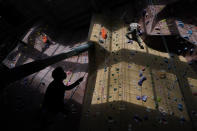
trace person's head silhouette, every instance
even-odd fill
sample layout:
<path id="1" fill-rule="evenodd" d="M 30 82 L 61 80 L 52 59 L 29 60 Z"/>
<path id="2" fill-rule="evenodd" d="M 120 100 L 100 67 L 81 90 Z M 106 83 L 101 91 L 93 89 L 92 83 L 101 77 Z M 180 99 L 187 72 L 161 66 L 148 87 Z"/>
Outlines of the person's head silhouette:
<path id="1" fill-rule="evenodd" d="M 56 80 L 60 81 L 66 79 L 67 76 L 62 67 L 57 67 L 57 69 L 56 67 L 54 71 L 53 69 L 52 76 L 55 81 Z"/>

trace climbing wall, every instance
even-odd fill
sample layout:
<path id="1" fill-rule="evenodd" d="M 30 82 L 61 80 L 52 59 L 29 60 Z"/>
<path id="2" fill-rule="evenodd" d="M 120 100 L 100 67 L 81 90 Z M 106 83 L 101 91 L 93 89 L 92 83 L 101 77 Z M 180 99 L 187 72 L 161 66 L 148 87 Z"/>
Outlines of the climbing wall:
<path id="1" fill-rule="evenodd" d="M 191 130 L 195 126 L 196 114 L 196 102 L 197 102 L 195 94 L 197 87 L 197 75 L 191 69 L 183 57 L 176 56 L 174 55 L 157 51 L 150 48 L 143 43 L 145 49 L 141 49 L 134 40 L 133 43 L 129 43 L 125 36 L 128 25 L 122 24 L 124 23 L 115 19 L 97 15 L 93 17 L 89 34 L 89 40 L 95 42 L 96 48 L 90 56 L 95 58 L 90 63 L 94 62 L 90 68 L 83 109 L 80 126 L 81 131 L 120 131 L 129 130 L 127 131 L 135 130 L 139 131 L 144 129 L 149 130 L 170 130 L 174 129 L 181 130 Z M 100 32 L 104 27 L 107 32 L 107 38 L 103 39 Z"/>
<path id="2" fill-rule="evenodd" d="M 186 19 L 184 20 L 188 20 L 191 22 L 186 22 L 182 20 L 180 19 L 182 18 L 172 17 L 166 16 L 161 19 L 158 15 L 160 13 L 167 8 L 166 4 L 159 4 L 159 1 L 157 0 L 154 1 L 158 4 L 153 4 L 153 1 L 151 0 L 146 2 L 149 3 L 149 4 L 145 10 L 146 10 L 145 17 L 141 17 L 145 19 L 141 19 L 140 23 L 144 29 L 145 32 L 150 35 L 178 35 L 192 43 L 196 45 L 197 43 L 197 28 L 195 24 L 195 19 Z"/>
<path id="3" fill-rule="evenodd" d="M 41 59 L 43 59 L 52 56 L 70 51 L 71 49 L 86 43 L 86 42 L 82 40 L 84 37 L 80 31 L 83 31 L 81 30 L 77 31 L 76 33 L 71 36 L 66 37 L 68 40 L 63 41 L 66 43 L 59 43 L 54 41 L 48 36 L 47 36 L 51 44 L 50 44 L 48 48 L 45 48 L 46 43 L 43 43 L 42 38 L 42 34 L 45 34 L 45 29 L 43 29 L 47 27 L 35 27 L 31 28 L 25 36 L 22 41 L 25 42 L 24 44 L 20 43 L 18 43 L 17 47 L 11 52 L 3 62 L 8 68 L 12 68 Z M 24 87 L 28 87 L 30 89 L 34 89 L 38 90 L 41 94 L 45 93 L 47 86 L 54 80 L 51 76 L 52 72 L 56 67 L 61 66 L 67 74 L 67 79 L 63 80 L 65 85 L 70 85 L 80 78 L 80 77 L 84 77 L 84 80 L 77 89 L 75 93 L 74 93 L 74 89 L 65 93 L 65 100 L 69 100 L 70 101 L 71 99 L 81 104 L 83 100 L 84 93 L 86 82 L 87 77 L 88 75 L 87 70 L 88 72 L 88 52 L 84 52 L 77 56 L 74 56 L 59 62 L 48 67 L 40 71 L 26 77 L 23 80 L 19 81 Z M 69 43 L 73 43 L 72 45 Z M 41 104 L 42 100 L 40 100 Z M 73 92 L 74 94 L 72 97 Z M 75 41 L 78 40 L 80 41 Z"/>

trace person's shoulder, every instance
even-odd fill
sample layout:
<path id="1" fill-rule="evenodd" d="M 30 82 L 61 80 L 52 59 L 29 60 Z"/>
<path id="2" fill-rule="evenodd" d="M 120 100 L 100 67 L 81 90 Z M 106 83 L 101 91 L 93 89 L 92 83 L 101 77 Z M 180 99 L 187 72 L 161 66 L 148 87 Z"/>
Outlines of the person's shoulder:
<path id="1" fill-rule="evenodd" d="M 56 84 L 55 80 L 54 82 L 53 80 L 48 86 L 48 88 L 53 88 Z"/>

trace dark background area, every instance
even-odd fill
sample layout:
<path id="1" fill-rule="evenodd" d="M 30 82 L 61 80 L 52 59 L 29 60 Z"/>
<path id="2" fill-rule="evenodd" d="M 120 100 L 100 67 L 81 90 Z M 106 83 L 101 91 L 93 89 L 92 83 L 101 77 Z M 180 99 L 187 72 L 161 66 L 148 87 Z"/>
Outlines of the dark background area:
<path id="1" fill-rule="evenodd" d="M 73 36 L 71 35 L 83 29 L 86 31 L 81 31 L 77 36 L 86 34 L 86 36 L 89 29 L 92 13 L 101 13 L 107 15 L 117 15 L 116 17 L 121 19 L 124 18 L 125 22 L 129 23 L 135 18 L 139 18 L 141 15 L 141 11 L 147 6 L 147 2 L 144 0 L 0 0 L 0 61 L 2 61 L 12 49 L 14 49 L 17 44 L 17 39 L 21 39 L 28 29 L 37 24 L 46 25 L 49 27 L 47 31 L 50 37 L 55 40 L 59 40 L 58 36 L 62 34 L 68 34 L 68 36 Z M 37 101 L 43 98 L 43 94 L 38 93 L 35 89 L 28 88 L 20 83 L 14 83 L 11 87 L 6 90 L 0 96 L 1 103 L 5 102 L 2 100 L 8 99 L 7 102 L 8 104 L 4 106 L 1 110 L 2 114 L 5 112 L 9 112 L 9 116 L 3 116 L 1 120 L 4 120 L 4 127 L 8 129 L 32 130 L 36 130 L 39 126 L 39 122 L 36 120 L 39 120 L 40 106 Z M 172 2 L 169 6 L 169 8 L 173 8 L 174 6 L 180 9 L 183 4 L 188 3 L 187 8 L 194 3 L 196 3 L 196 0 L 170 0 L 166 0 L 165 4 Z M 191 16 L 196 15 L 194 12 L 190 14 L 193 8 L 191 10 L 174 10 L 174 12 L 169 12 L 167 7 L 167 15 L 174 16 L 174 14 L 179 14 L 177 17 L 181 16 L 183 20 L 185 15 Z M 69 125 L 76 125 L 74 130 L 77 130 L 77 125 L 80 123 L 75 123 L 76 121 L 79 122 L 79 118 L 80 114 L 76 114 L 71 121 L 61 121 L 60 124 L 64 126 Z M 153 36 L 147 39 L 150 40 L 151 45 L 147 45 L 152 48 L 156 49 L 164 47 L 157 44 L 159 40 Z M 136 107 L 133 105 L 126 104 L 129 106 L 140 112 L 146 110 L 142 107 Z M 25 111 L 20 112 L 20 111 L 12 109 L 18 105 L 22 106 L 16 108 L 22 108 L 27 105 L 31 105 L 25 108 Z M 169 46 L 171 52 L 177 53 L 176 46 Z M 175 41 L 179 41 L 173 36 L 166 40 L 169 40 L 171 44 Z M 81 109 L 81 104 L 76 103 L 77 108 Z M 154 116 L 160 112 L 154 112 L 149 116 Z M 175 1 L 177 1 L 182 4 L 178 5 L 173 3 Z M 13 94 L 6 94 L 9 90 L 13 92 Z M 58 127 L 61 128 L 56 122 L 54 128 Z M 7 68 L 2 65 L 0 65 L 0 69 Z M 186 44 L 188 47 L 190 43 L 186 43 L 182 48 L 184 48 Z M 16 123 L 12 125 L 5 125 L 8 123 Z M 34 102 L 31 98 L 37 98 Z M 106 105 L 100 105 L 104 108 L 106 108 Z M 38 112 L 30 112 L 35 109 Z M 22 101 L 24 97 L 27 101 Z M 166 15 L 166 11 L 162 16 Z M 28 104 L 32 101 L 32 105 Z M 176 120 L 175 116 L 172 120 Z M 158 3 L 161 1 L 159 0 L 156 2 Z M 23 126 L 24 123 L 28 123 L 27 124 Z M 63 125 L 65 122 L 68 124 Z M 160 51 L 164 51 L 161 48 Z M 10 104 L 11 101 L 14 104 Z M 26 103 L 21 105 L 20 103 Z M 97 106 L 93 107 L 97 109 Z M 182 15 L 181 11 L 184 13 Z M 5 96 L 7 97 L 3 98 L 5 94 Z M 8 118 L 13 118 L 11 120 Z M 127 114 L 123 115 L 126 116 Z"/>

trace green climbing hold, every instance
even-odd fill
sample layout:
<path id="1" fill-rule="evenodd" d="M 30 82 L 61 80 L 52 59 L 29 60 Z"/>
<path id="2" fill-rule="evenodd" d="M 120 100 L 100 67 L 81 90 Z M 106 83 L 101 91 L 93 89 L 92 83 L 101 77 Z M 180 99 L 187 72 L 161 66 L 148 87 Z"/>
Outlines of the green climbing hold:
<path id="1" fill-rule="evenodd" d="M 112 98 L 112 96 L 109 96 L 109 98 Z"/>
<path id="2" fill-rule="evenodd" d="M 114 91 L 117 91 L 117 88 L 114 88 Z"/>
<path id="3" fill-rule="evenodd" d="M 161 98 L 159 96 L 157 99 L 157 102 L 161 102 Z"/>
<path id="4" fill-rule="evenodd" d="M 159 107 L 157 103 L 155 104 L 155 108 L 158 108 Z"/>

